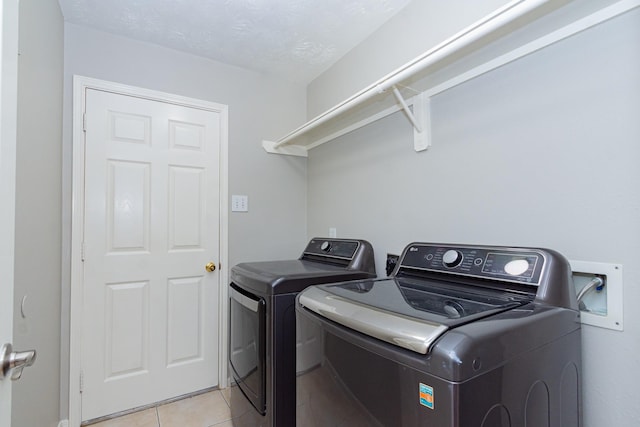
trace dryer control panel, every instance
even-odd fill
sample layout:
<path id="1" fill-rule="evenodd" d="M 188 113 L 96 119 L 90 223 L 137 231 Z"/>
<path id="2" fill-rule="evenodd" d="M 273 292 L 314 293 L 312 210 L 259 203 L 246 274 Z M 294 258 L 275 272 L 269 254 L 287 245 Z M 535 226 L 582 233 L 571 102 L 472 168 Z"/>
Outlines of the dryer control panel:
<path id="1" fill-rule="evenodd" d="M 315 238 L 310 241 L 303 254 L 309 254 L 348 259 L 352 259 L 355 255 L 361 243 L 357 240 L 329 239 Z"/>

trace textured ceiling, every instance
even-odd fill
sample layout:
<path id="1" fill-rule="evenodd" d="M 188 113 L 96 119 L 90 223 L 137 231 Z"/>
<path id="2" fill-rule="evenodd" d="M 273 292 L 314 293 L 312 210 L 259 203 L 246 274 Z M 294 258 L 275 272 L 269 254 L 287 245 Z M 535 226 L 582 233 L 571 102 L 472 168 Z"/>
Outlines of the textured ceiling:
<path id="1" fill-rule="evenodd" d="M 369 35 L 412 0 L 59 0 L 66 21 L 135 39 L 153 43 L 257 71 L 276 75 L 299 82 L 308 83 Z"/>

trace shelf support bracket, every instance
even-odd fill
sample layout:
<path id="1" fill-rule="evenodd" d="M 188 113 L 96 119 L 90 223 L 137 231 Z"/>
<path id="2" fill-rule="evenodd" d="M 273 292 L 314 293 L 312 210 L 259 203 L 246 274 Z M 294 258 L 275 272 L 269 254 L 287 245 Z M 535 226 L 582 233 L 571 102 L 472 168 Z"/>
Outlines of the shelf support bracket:
<path id="1" fill-rule="evenodd" d="M 264 140 L 262 142 L 263 149 L 269 153 L 276 154 L 280 154 L 293 156 L 304 157 L 308 157 L 308 151 L 305 147 L 294 145 L 283 145 L 276 148 L 277 142 Z"/>
<path id="2" fill-rule="evenodd" d="M 415 151 L 425 151 L 431 144 L 430 99 L 423 92 L 413 97 L 413 112 L 409 107 L 403 96 L 395 85 L 392 88 L 394 95 L 414 128 L 414 147 Z"/>
<path id="3" fill-rule="evenodd" d="M 420 125 L 416 120 L 413 113 L 404 99 L 398 88 L 394 85 L 392 88 L 394 95 L 404 111 L 407 117 L 412 124 L 415 130 L 422 133 L 422 129 Z"/>
<path id="4" fill-rule="evenodd" d="M 423 92 L 413 97 L 413 112 L 414 118 L 420 125 L 420 130 L 414 126 L 414 148 L 416 152 L 427 150 L 431 145 L 432 140 L 431 129 L 431 103 L 430 105 L 431 98 Z"/>

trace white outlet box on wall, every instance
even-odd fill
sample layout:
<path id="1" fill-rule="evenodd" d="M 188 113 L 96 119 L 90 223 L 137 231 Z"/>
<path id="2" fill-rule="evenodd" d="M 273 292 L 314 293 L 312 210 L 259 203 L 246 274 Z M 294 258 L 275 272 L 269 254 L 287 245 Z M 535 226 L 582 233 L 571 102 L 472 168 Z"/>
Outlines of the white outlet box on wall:
<path id="1" fill-rule="evenodd" d="M 622 265 L 605 263 L 569 260 L 572 269 L 577 293 L 588 283 L 590 279 L 597 276 L 603 278 L 605 285 L 603 289 L 598 293 L 591 292 L 591 295 L 585 296 L 584 301 L 587 310 L 581 310 L 581 323 L 621 331 L 623 330 L 623 294 Z"/>

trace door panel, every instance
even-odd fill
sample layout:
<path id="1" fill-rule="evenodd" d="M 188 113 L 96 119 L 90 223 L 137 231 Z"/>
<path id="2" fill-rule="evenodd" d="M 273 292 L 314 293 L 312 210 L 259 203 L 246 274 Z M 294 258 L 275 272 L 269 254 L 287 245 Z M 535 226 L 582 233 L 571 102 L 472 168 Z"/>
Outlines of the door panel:
<path id="1" fill-rule="evenodd" d="M 203 332 L 205 327 L 202 323 L 204 307 L 201 306 L 202 299 L 203 285 L 200 277 L 172 279 L 169 283 L 168 311 L 167 315 L 169 328 L 168 329 L 167 345 L 168 351 L 167 364 L 170 366 L 199 360 L 203 357 L 204 339 Z M 185 330 L 194 332 L 191 334 L 183 334 Z"/>
<path id="2" fill-rule="evenodd" d="M 149 338 L 149 281 L 142 282 L 106 284 L 106 292 L 105 313 L 106 317 L 105 328 L 105 380 L 113 380 L 124 375 L 130 375 L 148 372 Z"/>
<path id="3" fill-rule="evenodd" d="M 169 251 L 190 250 L 202 249 L 201 237 L 205 219 L 204 212 L 206 208 L 204 204 L 205 198 L 203 192 L 205 188 L 204 176 L 206 171 L 201 168 L 190 168 L 174 166 L 170 166 L 169 171 L 170 175 L 169 190 Z"/>
<path id="4" fill-rule="evenodd" d="M 107 185 L 106 197 L 107 207 L 107 253 L 112 254 L 119 252 L 144 251 L 149 253 L 150 217 L 149 199 L 151 163 L 131 162 L 112 160 L 108 160 Z"/>
<path id="5" fill-rule="evenodd" d="M 82 419 L 87 420 L 218 385 L 218 300 L 219 272 L 205 272 L 205 264 L 219 260 L 219 181 L 220 113 L 90 89 L 86 97 L 85 195 L 84 326 L 82 342 L 82 364 L 84 387 L 82 393 Z"/>

